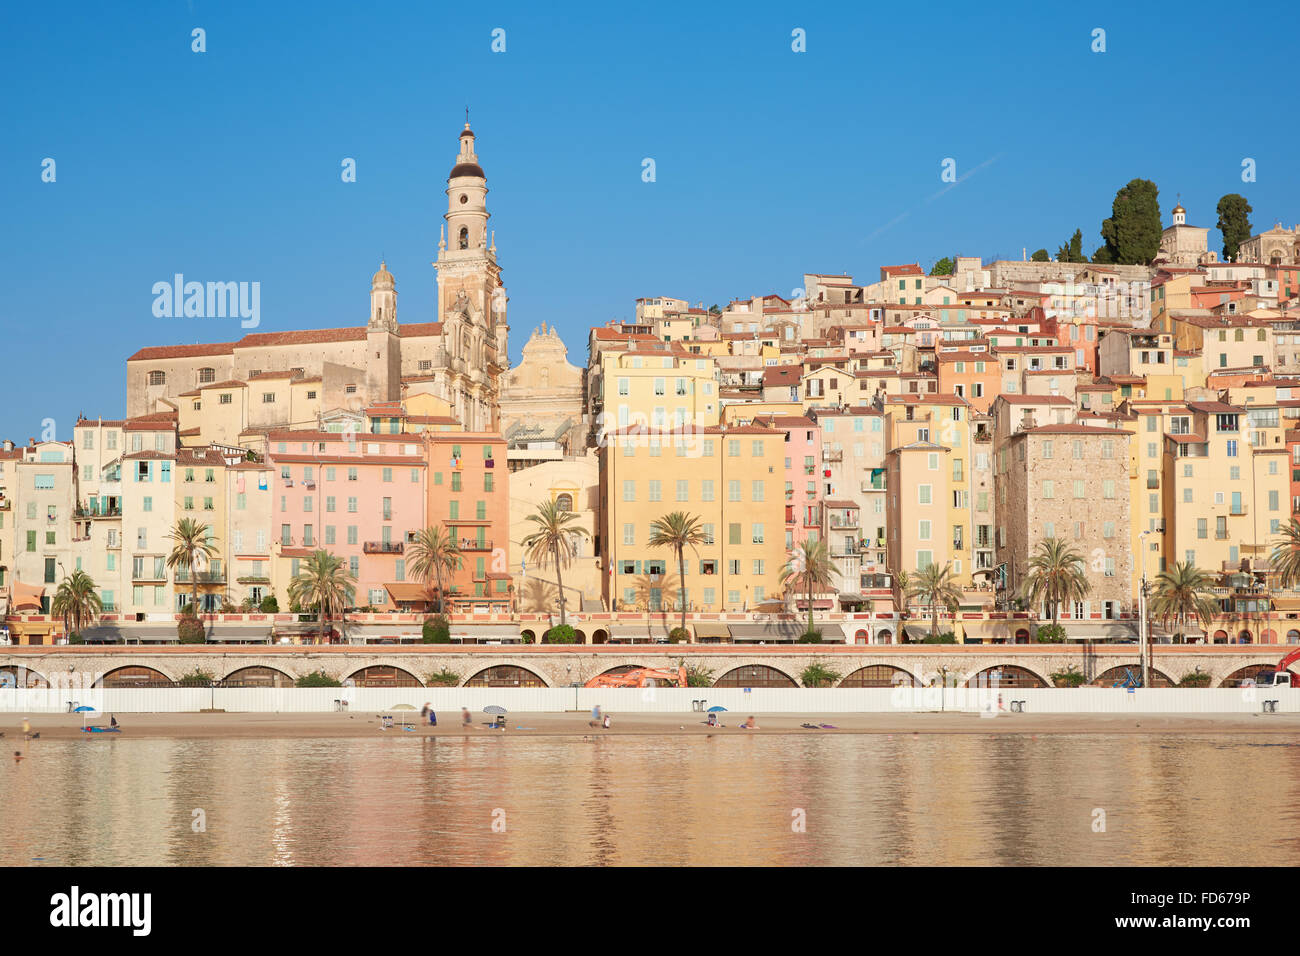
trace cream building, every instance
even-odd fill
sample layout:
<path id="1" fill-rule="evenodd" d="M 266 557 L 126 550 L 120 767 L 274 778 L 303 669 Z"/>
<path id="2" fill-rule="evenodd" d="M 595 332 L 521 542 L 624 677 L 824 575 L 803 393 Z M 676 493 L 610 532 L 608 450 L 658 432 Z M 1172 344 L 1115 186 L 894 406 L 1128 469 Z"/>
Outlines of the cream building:
<path id="1" fill-rule="evenodd" d="M 602 581 L 598 551 L 600 529 L 597 514 L 599 491 L 598 458 L 594 449 L 579 457 L 569 456 L 535 465 L 510 473 L 510 530 L 509 568 L 514 580 L 517 609 L 524 611 L 558 610 L 556 575 L 553 565 L 542 569 L 527 561 L 523 541 L 538 528 L 527 519 L 543 501 L 556 501 L 560 507 L 579 515 L 573 526 L 584 528 L 588 535 L 574 537 L 575 560 L 561 572 L 568 610 L 603 608 Z"/>
<path id="2" fill-rule="evenodd" d="M 504 375 L 500 400 L 502 432 L 507 442 L 507 454 L 512 469 L 580 453 L 584 449 L 587 430 L 584 414 L 583 387 L 583 370 L 570 364 L 567 359 L 567 350 L 554 327 L 549 328 L 544 324 L 535 330 L 523 348 L 520 363 Z"/>
<path id="3" fill-rule="evenodd" d="M 1163 230 L 1156 261 L 1181 266 L 1197 266 L 1217 261 L 1217 254 L 1208 250 L 1208 229 L 1188 225 L 1186 221 L 1186 209 L 1179 204 L 1172 210 L 1172 224 Z"/>

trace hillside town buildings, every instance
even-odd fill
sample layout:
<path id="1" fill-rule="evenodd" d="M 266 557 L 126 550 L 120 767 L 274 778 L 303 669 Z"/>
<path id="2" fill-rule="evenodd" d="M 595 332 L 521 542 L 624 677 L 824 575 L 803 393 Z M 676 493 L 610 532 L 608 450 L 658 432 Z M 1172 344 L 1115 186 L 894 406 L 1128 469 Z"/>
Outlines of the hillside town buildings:
<path id="1" fill-rule="evenodd" d="M 1045 540 L 1061 541 L 1083 558 L 1088 597 L 1056 609 L 1069 639 L 1111 639 L 1135 620 L 1143 586 L 1181 562 L 1212 576 L 1221 617 L 1191 636 L 1203 640 L 1279 641 L 1300 630 L 1300 596 L 1280 587 L 1268 555 L 1300 507 L 1300 239 L 1279 225 L 1243 243 L 1237 262 L 1220 262 L 1180 202 L 1149 267 L 955 258 L 951 275 L 928 275 L 918 262 L 880 266 L 878 278 L 804 273 L 792 294 L 754 294 L 711 307 L 667 294 L 635 299 L 631 319 L 590 323 L 583 360 L 576 359 L 555 327 L 537 326 L 510 367 L 505 292 L 474 133 L 465 125 L 446 184 L 447 207 L 433 264 L 438 295 L 433 321 L 398 322 L 396 278 L 382 262 L 371 277 L 366 322 L 310 331 L 259 331 L 227 343 L 145 346 L 127 358 L 125 417 L 80 419 L 67 442 L 47 440 L 0 448 L 0 590 L 14 640 L 48 642 L 64 630 L 47 612 L 57 585 L 76 569 L 88 573 L 120 640 L 134 627 L 173 621 L 197 596 L 199 613 L 293 606 L 288 587 L 320 549 L 339 557 L 355 585 L 352 613 L 431 613 L 443 603 L 454 618 L 557 612 L 619 614 L 772 615 L 806 611 L 809 597 L 782 577 L 801 542 L 825 540 L 833 574 L 812 596 L 813 610 L 888 619 L 861 634 L 917 638 L 905 615 L 927 613 L 909 584 L 933 565 L 949 570 L 962 599 L 944 612 L 948 627 L 969 640 L 1018 640 L 1028 627 L 986 626 L 989 614 L 1045 620 L 1053 609 L 1028 605 L 1023 586 L 1032 556 Z M 542 501 L 577 515 L 572 559 L 560 575 L 525 544 Z M 460 552 L 443 594 L 413 572 L 408 551 L 421 529 L 439 526 Z M 673 548 L 650 545 L 654 523 L 675 510 L 696 516 L 703 536 L 679 565 Z M 168 562 L 176 522 L 188 518 L 204 526 L 213 554 L 192 570 Z"/>

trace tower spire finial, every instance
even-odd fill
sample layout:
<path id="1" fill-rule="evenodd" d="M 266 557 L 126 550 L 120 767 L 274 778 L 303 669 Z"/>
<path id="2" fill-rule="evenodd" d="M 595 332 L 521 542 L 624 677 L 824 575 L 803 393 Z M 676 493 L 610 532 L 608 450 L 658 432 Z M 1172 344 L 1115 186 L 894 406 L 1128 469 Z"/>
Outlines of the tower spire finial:
<path id="1" fill-rule="evenodd" d="M 470 125 L 469 108 L 467 105 L 465 109 L 466 117 L 466 128 L 469 128 Z"/>

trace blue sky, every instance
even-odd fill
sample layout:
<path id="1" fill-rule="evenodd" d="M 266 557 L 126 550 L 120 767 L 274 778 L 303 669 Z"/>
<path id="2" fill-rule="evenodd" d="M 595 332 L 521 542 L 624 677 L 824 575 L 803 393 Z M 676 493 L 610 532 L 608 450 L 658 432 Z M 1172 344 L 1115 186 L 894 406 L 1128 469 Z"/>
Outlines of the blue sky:
<path id="1" fill-rule="evenodd" d="M 512 358 L 539 322 L 556 325 L 581 365 L 587 327 L 631 314 L 635 297 L 668 294 L 709 303 L 771 292 L 789 295 L 807 270 L 876 279 L 880 265 L 962 254 L 1016 258 L 1041 246 L 1053 251 L 1078 227 L 1091 253 L 1116 189 L 1135 176 L 1157 181 L 1165 222 L 1179 192 L 1192 224 L 1214 227 L 1219 196 L 1240 191 L 1252 202 L 1256 227 L 1299 222 L 1293 67 L 1270 37 L 1295 36 L 1294 7 L 1259 5 L 1244 13 L 1193 3 L 1160 11 L 1124 4 L 874 5 L 860 4 L 499 4 L 177 3 L 7 5 L 0 17 L 1 315 L 10 349 L 0 387 L 0 437 L 36 437 L 49 417 L 65 440 L 78 413 L 116 417 L 125 411 L 125 358 L 143 345 L 232 340 L 243 334 L 236 319 L 155 319 L 151 286 L 171 278 L 261 282 L 261 331 L 361 324 L 367 316 L 369 279 L 382 254 L 397 277 L 401 322 L 434 320 L 436 242 L 464 107 L 470 106 L 510 303 Z M 961 182 L 942 193 L 941 162 L 953 157 Z M 357 183 L 340 181 L 342 158 L 357 159 Z M 191 52 L 192 28 L 207 30 L 207 53 Z M 1241 182 L 1242 158 L 1256 160 L 1257 182 Z M 43 158 L 56 159 L 57 182 L 41 182 Z M 491 52 L 492 29 L 506 30 L 506 53 Z M 1091 52 L 1093 28 L 1106 30 L 1106 53 Z M 807 52 L 791 51 L 793 29 L 806 30 Z M 656 182 L 641 181 L 644 157 L 656 160 Z"/>

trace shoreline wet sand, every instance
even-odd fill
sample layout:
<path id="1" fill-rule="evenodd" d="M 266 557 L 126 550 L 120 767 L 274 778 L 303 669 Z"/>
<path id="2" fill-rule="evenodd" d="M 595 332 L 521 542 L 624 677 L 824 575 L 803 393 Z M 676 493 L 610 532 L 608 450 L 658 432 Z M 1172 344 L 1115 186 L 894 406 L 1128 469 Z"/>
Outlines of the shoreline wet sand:
<path id="1" fill-rule="evenodd" d="M 429 726 L 417 712 L 394 712 L 392 728 L 382 729 L 381 713 L 198 713 L 116 714 L 122 733 L 83 733 L 80 714 L 0 713 L 0 746 L 25 744 L 21 725 L 26 715 L 40 740 L 66 739 L 197 738 L 256 739 L 284 738 L 489 737 L 709 736 L 867 734 L 1299 734 L 1300 714 L 1002 714 L 988 718 L 975 713 L 941 713 L 755 714 L 758 730 L 740 729 L 748 713 L 730 712 L 720 714 L 720 726 L 710 727 L 703 716 L 697 712 L 611 714 L 611 728 L 592 727 L 590 712 L 508 714 L 505 730 L 490 729 L 488 716 L 474 713 L 471 727 L 463 728 L 459 711 L 438 712 L 438 727 Z M 90 724 L 107 724 L 108 715 L 94 714 Z"/>

